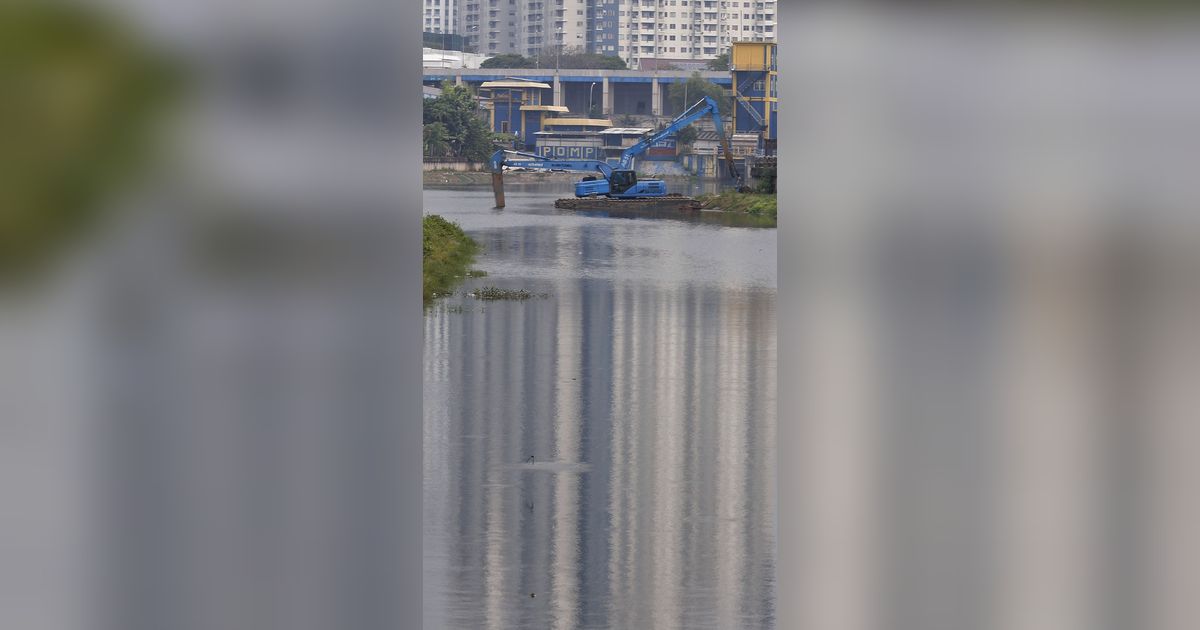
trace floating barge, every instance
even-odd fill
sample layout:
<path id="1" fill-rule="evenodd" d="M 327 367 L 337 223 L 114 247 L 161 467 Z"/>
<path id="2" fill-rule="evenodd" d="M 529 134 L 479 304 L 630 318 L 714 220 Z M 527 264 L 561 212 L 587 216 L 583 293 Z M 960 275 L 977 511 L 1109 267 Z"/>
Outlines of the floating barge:
<path id="1" fill-rule="evenodd" d="M 703 204 L 697 199 L 677 194 L 670 194 L 664 196 L 645 198 L 622 199 L 603 197 L 581 197 L 559 199 L 555 201 L 555 207 L 560 209 L 575 210 L 591 210 L 658 213 L 665 212 L 693 213 L 698 212 L 703 208 Z"/>

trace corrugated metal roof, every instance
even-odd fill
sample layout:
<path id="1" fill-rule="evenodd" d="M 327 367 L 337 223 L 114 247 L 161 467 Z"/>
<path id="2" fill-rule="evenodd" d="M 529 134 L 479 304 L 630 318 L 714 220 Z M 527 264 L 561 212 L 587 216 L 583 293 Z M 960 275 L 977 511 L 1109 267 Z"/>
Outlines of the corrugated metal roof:
<path id="1" fill-rule="evenodd" d="M 480 89 L 495 88 L 540 88 L 549 89 L 552 87 L 549 84 L 531 81 L 515 80 L 503 80 L 501 81 L 486 81 L 480 84 Z"/>
<path id="2" fill-rule="evenodd" d="M 640 135 L 652 131 L 652 128 L 609 128 L 600 132 L 601 134 Z"/>

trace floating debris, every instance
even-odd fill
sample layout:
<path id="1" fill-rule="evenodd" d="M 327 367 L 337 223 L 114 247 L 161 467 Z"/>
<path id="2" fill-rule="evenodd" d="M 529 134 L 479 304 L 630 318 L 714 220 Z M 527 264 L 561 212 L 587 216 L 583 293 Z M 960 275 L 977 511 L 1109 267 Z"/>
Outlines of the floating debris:
<path id="1" fill-rule="evenodd" d="M 483 287 L 474 291 L 471 295 L 478 299 L 485 300 L 526 300 L 534 297 L 534 294 L 524 289 L 505 289 L 494 287 Z"/>
<path id="2" fill-rule="evenodd" d="M 488 275 L 486 271 L 482 270 L 469 270 L 467 273 L 467 277 L 472 278 L 476 278 L 485 277 Z"/>

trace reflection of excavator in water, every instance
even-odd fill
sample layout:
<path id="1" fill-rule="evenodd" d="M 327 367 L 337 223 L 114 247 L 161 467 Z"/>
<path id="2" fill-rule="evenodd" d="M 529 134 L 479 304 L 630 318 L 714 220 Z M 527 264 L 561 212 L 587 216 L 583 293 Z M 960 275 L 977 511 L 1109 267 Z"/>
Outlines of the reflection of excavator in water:
<path id="1" fill-rule="evenodd" d="M 624 151 L 616 168 L 603 160 L 554 160 L 533 154 L 502 149 L 493 154 L 490 165 L 497 209 L 504 207 L 503 180 L 503 167 L 534 169 L 552 171 L 575 171 L 593 173 L 575 184 L 575 198 L 604 198 L 614 200 L 677 200 L 690 202 L 695 201 L 678 195 L 668 195 L 664 181 L 655 179 L 638 179 L 632 167 L 634 158 L 643 153 L 652 146 L 706 115 L 711 115 L 723 151 L 728 173 L 740 183 L 742 178 L 737 174 L 716 101 L 706 96 L 677 117 L 663 129 L 645 137 Z M 576 207 L 567 200 L 559 200 L 558 207 Z"/>

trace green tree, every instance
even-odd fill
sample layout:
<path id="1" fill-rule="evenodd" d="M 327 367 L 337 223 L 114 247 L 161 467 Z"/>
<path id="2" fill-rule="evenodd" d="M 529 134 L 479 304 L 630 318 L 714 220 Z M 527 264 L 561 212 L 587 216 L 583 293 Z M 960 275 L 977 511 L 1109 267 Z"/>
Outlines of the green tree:
<path id="1" fill-rule="evenodd" d="M 539 67 L 543 69 L 612 69 L 619 70 L 628 69 L 626 62 L 619 57 L 585 52 L 576 47 L 562 50 L 546 49 L 540 56 L 528 58 L 518 54 L 502 54 L 491 57 L 482 62 L 480 67 L 489 69 L 496 68 L 525 69 Z"/>
<path id="2" fill-rule="evenodd" d="M 692 145 L 698 136 L 698 131 L 696 127 L 692 125 L 690 125 L 681 129 L 675 134 L 677 145 L 680 147 Z"/>
<path id="3" fill-rule="evenodd" d="M 728 71 L 730 68 L 730 53 L 727 51 L 707 62 L 707 69 L 715 71 Z"/>
<path id="4" fill-rule="evenodd" d="M 519 54 L 503 54 L 490 57 L 481 63 L 479 67 L 488 69 L 495 68 L 532 68 L 536 65 L 534 60 L 525 57 Z"/>
<path id="5" fill-rule="evenodd" d="M 623 114 L 617 118 L 615 122 L 618 127 L 638 127 L 638 119 L 631 114 Z"/>
<path id="6" fill-rule="evenodd" d="M 681 112 L 706 96 L 712 97 L 718 104 L 719 111 L 724 121 L 728 124 L 731 107 L 731 98 L 726 90 L 720 86 L 702 77 L 699 72 L 693 72 L 686 82 L 672 83 L 668 91 L 668 99 L 675 111 Z"/>
<path id="7" fill-rule="evenodd" d="M 492 132 L 490 135 L 490 139 L 493 147 L 497 147 L 502 146 L 506 148 L 519 148 L 520 140 L 520 136 L 514 133 Z"/>
<path id="8" fill-rule="evenodd" d="M 485 161 L 493 151 L 491 132 L 481 115 L 482 111 L 472 90 L 465 86 L 457 86 L 447 81 L 442 85 L 442 94 L 435 98 L 423 100 L 423 124 L 441 123 L 445 130 L 445 142 L 451 156 L 473 161 Z"/>
<path id="9" fill-rule="evenodd" d="M 441 157 L 445 156 L 449 148 L 447 141 L 448 132 L 444 124 L 440 122 L 432 122 L 423 126 L 423 145 L 424 155 L 431 157 Z"/>
<path id="10" fill-rule="evenodd" d="M 772 168 L 764 168 L 760 176 L 760 180 L 758 186 L 758 192 L 772 195 L 776 194 L 776 190 L 777 170 L 773 166 Z"/>
<path id="11" fill-rule="evenodd" d="M 562 50 L 544 49 L 540 59 L 534 59 L 534 65 L 538 65 L 542 68 L 583 69 L 609 69 L 620 70 L 627 69 L 626 63 L 619 57 L 586 52 L 578 47 L 573 47 Z"/>

